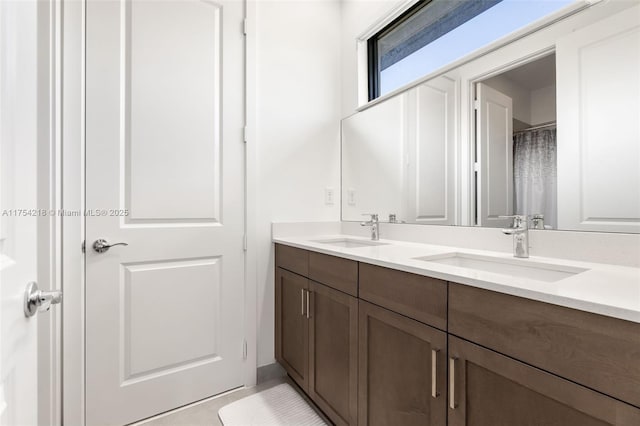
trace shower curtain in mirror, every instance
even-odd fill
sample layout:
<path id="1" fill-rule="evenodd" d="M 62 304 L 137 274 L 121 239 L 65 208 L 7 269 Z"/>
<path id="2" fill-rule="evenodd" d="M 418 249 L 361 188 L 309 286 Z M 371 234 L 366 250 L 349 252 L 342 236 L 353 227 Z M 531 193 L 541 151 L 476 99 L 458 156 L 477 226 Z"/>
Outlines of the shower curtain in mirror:
<path id="1" fill-rule="evenodd" d="M 544 214 L 545 228 L 557 229 L 557 176 L 556 153 L 556 127 L 552 128 L 538 129 L 514 133 L 514 185 L 515 191 L 516 213 L 525 215 Z"/>

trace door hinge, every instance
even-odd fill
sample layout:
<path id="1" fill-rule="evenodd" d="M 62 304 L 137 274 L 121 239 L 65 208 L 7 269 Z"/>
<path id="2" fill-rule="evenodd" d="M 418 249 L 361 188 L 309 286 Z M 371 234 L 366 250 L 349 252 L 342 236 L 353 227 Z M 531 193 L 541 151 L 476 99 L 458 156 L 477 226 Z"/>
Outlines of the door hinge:
<path id="1" fill-rule="evenodd" d="M 242 29 L 242 33 L 245 37 L 248 33 L 248 25 L 246 17 L 245 19 L 243 19 Z"/>
<path id="2" fill-rule="evenodd" d="M 477 162 L 475 162 L 473 167 L 473 171 L 478 172 L 479 170 L 479 163 Z"/>
<path id="3" fill-rule="evenodd" d="M 243 235 L 243 251 L 247 252 L 248 247 L 247 234 Z"/>
<path id="4" fill-rule="evenodd" d="M 474 109 L 477 110 L 479 109 L 480 105 L 480 104 L 479 100 L 475 99 L 477 100 L 474 100 Z"/>
<path id="5" fill-rule="evenodd" d="M 84 240 L 83 239 L 81 247 L 82 253 L 83 253 L 87 252 L 84 250 L 86 250 L 85 245 L 86 241 Z"/>
<path id="6" fill-rule="evenodd" d="M 248 355 L 248 348 L 247 341 L 245 340 L 243 340 L 243 344 L 242 353 L 243 359 L 246 360 Z"/>
<path id="7" fill-rule="evenodd" d="M 243 129 L 243 141 L 246 145 L 247 141 L 247 126 L 244 126 Z"/>

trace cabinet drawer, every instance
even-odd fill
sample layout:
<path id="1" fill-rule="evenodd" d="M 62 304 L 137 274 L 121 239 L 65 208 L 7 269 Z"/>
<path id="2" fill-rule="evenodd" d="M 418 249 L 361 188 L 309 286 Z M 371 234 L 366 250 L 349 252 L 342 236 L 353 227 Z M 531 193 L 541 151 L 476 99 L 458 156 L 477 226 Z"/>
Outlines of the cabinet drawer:
<path id="1" fill-rule="evenodd" d="M 382 267 L 360 263 L 359 294 L 360 298 L 446 331 L 447 323 L 447 285 L 445 281 Z"/>
<path id="2" fill-rule="evenodd" d="M 276 258 L 276 266 L 277 266 L 304 276 L 308 276 L 309 268 L 309 260 L 308 256 L 309 252 L 305 250 L 280 244 L 276 244 L 275 248 Z"/>
<path id="3" fill-rule="evenodd" d="M 625 426 L 640 425 L 640 409 L 518 361 L 455 337 L 449 336 L 449 406 L 448 426 L 476 425 L 481 426 L 510 425 L 603 426 L 608 425 Z"/>
<path id="4" fill-rule="evenodd" d="M 357 297 L 358 293 L 358 263 L 354 261 L 314 252 L 309 252 L 309 278 L 313 280 L 351 295 Z"/>
<path id="5" fill-rule="evenodd" d="M 630 322 L 545 303 L 452 283 L 449 289 L 449 332 L 568 379 L 640 407 L 640 324 Z"/>

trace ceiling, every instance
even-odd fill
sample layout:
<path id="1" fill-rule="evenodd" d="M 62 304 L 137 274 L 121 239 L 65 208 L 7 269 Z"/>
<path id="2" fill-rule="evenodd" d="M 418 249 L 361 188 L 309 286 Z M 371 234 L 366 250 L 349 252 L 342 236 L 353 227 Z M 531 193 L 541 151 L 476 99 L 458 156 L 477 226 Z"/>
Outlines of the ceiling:
<path id="1" fill-rule="evenodd" d="M 502 76 L 506 77 L 518 85 L 531 91 L 550 86 L 555 84 L 555 55 L 550 55 L 540 59 L 503 73 Z"/>

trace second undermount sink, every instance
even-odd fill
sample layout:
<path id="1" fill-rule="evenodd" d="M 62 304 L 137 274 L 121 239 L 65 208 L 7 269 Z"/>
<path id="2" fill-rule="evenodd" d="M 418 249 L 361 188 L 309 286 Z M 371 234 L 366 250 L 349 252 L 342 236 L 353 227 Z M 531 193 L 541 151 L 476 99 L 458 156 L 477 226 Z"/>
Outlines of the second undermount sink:
<path id="1" fill-rule="evenodd" d="M 547 282 L 555 282 L 586 271 L 587 269 L 528 260 L 529 259 L 509 259 L 497 257 L 454 252 L 445 254 L 420 257 L 414 259 L 424 261 L 470 269 L 518 277 Z"/>
<path id="2" fill-rule="evenodd" d="M 389 243 L 385 243 L 374 241 L 365 240 L 346 238 L 335 238 L 337 239 L 317 240 L 311 242 L 319 243 L 345 248 L 353 248 L 366 247 L 375 246 L 386 245 Z"/>

